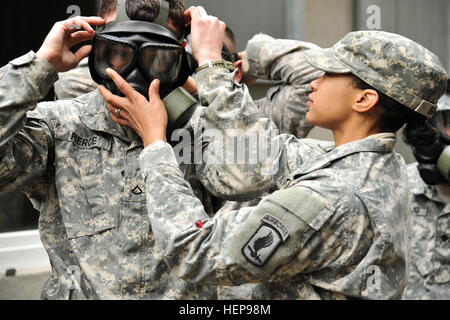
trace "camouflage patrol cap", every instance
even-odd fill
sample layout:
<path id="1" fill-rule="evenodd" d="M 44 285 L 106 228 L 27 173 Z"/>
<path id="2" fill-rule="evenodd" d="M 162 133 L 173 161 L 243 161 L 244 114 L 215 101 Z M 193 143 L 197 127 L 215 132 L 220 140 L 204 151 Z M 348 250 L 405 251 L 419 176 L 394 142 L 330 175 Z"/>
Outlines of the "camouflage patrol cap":
<path id="1" fill-rule="evenodd" d="M 437 102 L 446 90 L 447 82 L 447 75 L 445 70 L 437 57 L 427 49 L 412 40 L 396 34 L 379 31 L 356 31 L 348 34 L 331 48 L 311 50 L 305 52 L 306 61 L 316 68 L 326 72 L 343 74 L 351 73 L 381 92 L 405 106 L 427 117 L 432 117 L 437 108 Z"/>

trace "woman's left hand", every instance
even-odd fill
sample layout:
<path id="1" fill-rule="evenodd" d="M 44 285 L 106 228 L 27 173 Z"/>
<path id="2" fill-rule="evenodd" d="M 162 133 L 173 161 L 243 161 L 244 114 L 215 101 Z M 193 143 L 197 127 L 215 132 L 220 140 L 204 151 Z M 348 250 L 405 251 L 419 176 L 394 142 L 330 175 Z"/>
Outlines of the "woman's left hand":
<path id="1" fill-rule="evenodd" d="M 125 97 L 120 97 L 113 94 L 103 86 L 97 87 L 105 100 L 113 121 L 121 125 L 133 128 L 142 139 L 145 147 L 150 145 L 157 141 L 162 141 L 166 142 L 166 134 L 168 119 L 167 112 L 159 94 L 160 80 L 154 80 L 149 87 L 149 101 L 142 95 L 132 88 L 118 73 L 111 69 L 106 69 L 108 74 Z"/>

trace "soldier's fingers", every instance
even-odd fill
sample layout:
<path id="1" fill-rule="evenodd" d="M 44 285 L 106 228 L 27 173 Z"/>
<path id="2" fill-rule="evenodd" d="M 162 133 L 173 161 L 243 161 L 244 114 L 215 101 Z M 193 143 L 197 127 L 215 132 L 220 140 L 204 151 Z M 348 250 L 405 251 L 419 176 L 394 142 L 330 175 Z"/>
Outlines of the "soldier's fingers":
<path id="1" fill-rule="evenodd" d="M 203 9 L 205 8 L 201 6 L 197 6 L 197 9 L 200 16 L 204 17 L 208 16 L 208 15 L 205 9 Z"/>
<path id="2" fill-rule="evenodd" d="M 84 41 L 91 40 L 95 35 L 96 34 L 85 31 L 77 31 L 79 32 L 72 33 L 70 36 L 70 45 L 72 46 L 76 44 Z"/>
<path id="3" fill-rule="evenodd" d="M 94 34 L 95 34 L 95 30 L 91 27 L 93 26 L 97 26 L 104 25 L 106 22 L 103 18 L 99 17 L 74 17 L 76 18 L 69 19 L 63 22 L 66 27 L 73 32 L 79 31 L 79 29 L 83 29 L 88 32 Z"/>
<path id="4" fill-rule="evenodd" d="M 131 87 L 116 71 L 110 68 L 107 68 L 106 71 L 108 75 L 109 75 L 116 85 L 121 92 L 127 97 L 133 100 L 137 98 L 138 96 L 138 92 Z"/>
<path id="5" fill-rule="evenodd" d="M 128 100 L 125 98 L 117 96 L 111 93 L 109 90 L 102 86 L 99 86 L 98 89 L 101 94 L 104 98 L 107 104 L 109 104 L 119 108 L 125 111 L 128 107 Z"/>
<path id="6" fill-rule="evenodd" d="M 111 119 L 118 124 L 124 126 L 131 127 L 130 122 L 125 119 L 121 117 L 117 117 L 114 113 L 111 113 Z"/>
<path id="7" fill-rule="evenodd" d="M 69 19 L 63 22 L 64 27 L 66 28 L 66 32 L 70 33 L 74 33 L 80 31 L 80 29 L 95 35 L 95 30 L 85 21 L 79 17 L 74 17 L 76 18 Z"/>
<path id="8" fill-rule="evenodd" d="M 120 108 L 120 107 L 112 105 L 108 103 L 107 102 L 107 107 L 111 114 L 118 118 L 128 121 L 130 120 L 130 116 L 129 113 L 125 110 Z"/>
<path id="9" fill-rule="evenodd" d="M 106 22 L 106 20 L 104 18 L 96 16 L 92 16 L 88 17 L 81 17 L 79 18 L 91 25 L 98 26 L 104 25 Z"/>
<path id="10" fill-rule="evenodd" d="M 188 26 L 190 25 L 192 19 L 191 14 L 192 8 L 194 7 L 191 7 L 187 9 L 184 13 L 184 17 L 185 25 Z"/>
<path id="11" fill-rule="evenodd" d="M 160 81 L 159 79 L 154 79 L 149 87 L 149 101 L 153 102 L 154 101 L 161 100 L 160 97 L 159 91 L 160 87 Z"/>
<path id="12" fill-rule="evenodd" d="M 192 6 L 194 7 L 190 7 L 187 11 L 189 14 L 191 20 L 207 17 L 208 15 L 206 11 L 203 7 L 199 6 Z"/>
<path id="13" fill-rule="evenodd" d="M 88 56 L 91 50 L 92 50 L 92 46 L 91 45 L 87 45 L 82 47 L 74 53 L 74 54 L 76 58 L 78 63 L 83 59 Z"/>

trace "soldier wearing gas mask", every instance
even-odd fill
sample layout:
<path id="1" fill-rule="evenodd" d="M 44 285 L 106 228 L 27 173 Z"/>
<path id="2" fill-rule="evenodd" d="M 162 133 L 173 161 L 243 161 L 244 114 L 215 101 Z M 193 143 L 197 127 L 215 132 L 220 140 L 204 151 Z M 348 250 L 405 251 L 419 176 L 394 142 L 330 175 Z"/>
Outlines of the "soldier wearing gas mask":
<path id="1" fill-rule="evenodd" d="M 152 22 L 137 20 L 130 20 L 127 14 L 125 6 L 125 0 L 118 0 L 117 5 L 117 18 L 98 30 L 93 42 L 93 47 L 89 59 L 89 67 L 92 78 L 116 95 L 123 95 L 106 72 L 106 68 L 111 68 L 121 75 L 134 89 L 148 99 L 148 89 L 153 79 L 159 79 L 160 83 L 159 93 L 162 99 L 170 95 L 165 101 L 170 120 L 169 132 L 181 127 L 187 122 L 198 104 L 195 98 L 190 95 L 187 91 L 181 88 L 188 78 L 190 73 L 188 56 L 185 49 L 186 42 L 183 38 L 184 34 L 177 28 L 178 34 L 169 25 L 169 2 L 162 0 L 158 17 Z M 116 115 L 120 117 L 120 109 L 116 109 Z"/>
<path id="2" fill-rule="evenodd" d="M 120 125 L 112 121 L 106 102 L 98 90 L 72 100 L 38 103 L 47 93 L 58 78 L 57 74 L 71 69 L 91 53 L 91 69 L 96 81 L 114 90 L 103 72 L 103 67 L 116 68 L 141 94 L 135 92 L 139 99 L 146 100 L 145 94 L 153 77 L 160 77 L 161 95 L 168 95 L 188 77 L 184 68 L 185 56 L 182 39 L 184 24 L 184 3 L 180 0 L 161 1 L 149 0 L 127 0 L 125 8 L 132 20 L 140 19 L 146 21 L 121 21 L 120 14 L 115 24 L 109 24 L 95 32 L 93 26 L 103 27 L 105 20 L 94 17 L 79 17 L 56 23 L 37 53 L 31 52 L 12 61 L 0 69 L 0 191 L 20 191 L 26 193 L 40 213 L 39 227 L 42 241 L 47 251 L 52 268 L 52 274 L 44 286 L 42 299 L 213 299 L 217 296 L 215 287 L 187 283 L 172 275 L 165 262 L 163 249 L 155 245 L 154 235 L 149 221 L 146 203 L 146 189 L 138 159 L 143 149 L 143 141 L 132 128 Z M 73 53 L 70 48 L 79 43 L 94 39 L 92 53 L 86 46 Z M 249 99 L 248 92 L 241 92 L 238 98 L 227 99 L 241 106 Z M 169 28 L 148 21 L 168 21 Z M 215 79 L 214 85 L 223 87 L 222 79 Z M 189 103 L 184 103 L 184 111 L 189 110 Z M 232 94 L 223 90 L 224 97 Z"/>
<path id="3" fill-rule="evenodd" d="M 439 134 L 438 139 L 426 139 L 428 135 L 421 132 L 411 132 L 406 137 L 406 141 L 422 141 L 421 145 L 412 149 L 417 162 L 408 166 L 409 185 L 411 189 L 412 199 L 410 221 L 411 226 L 410 230 L 411 254 L 408 282 L 402 299 L 450 300 L 450 187 L 449 180 L 450 158 L 450 84 L 447 85 L 447 93 L 439 100 L 437 112 L 431 120 L 429 130 L 436 129 Z"/>

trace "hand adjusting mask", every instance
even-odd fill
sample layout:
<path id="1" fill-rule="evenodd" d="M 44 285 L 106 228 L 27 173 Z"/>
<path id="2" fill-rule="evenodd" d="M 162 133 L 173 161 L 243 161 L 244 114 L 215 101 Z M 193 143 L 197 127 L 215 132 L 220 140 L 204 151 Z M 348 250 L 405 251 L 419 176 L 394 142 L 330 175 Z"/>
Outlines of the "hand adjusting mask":
<path id="1" fill-rule="evenodd" d="M 186 81 L 189 75 L 189 66 L 186 52 L 182 42 L 168 26 L 169 4 L 166 0 L 160 0 L 160 13 L 153 23 L 144 21 L 130 20 L 125 9 L 125 0 L 117 0 L 117 17 L 115 21 L 107 24 L 103 29 L 98 30 L 93 41 L 93 47 L 89 59 L 89 67 L 92 78 L 103 85 L 115 95 L 124 96 L 106 73 L 106 68 L 112 68 L 117 72 L 137 91 L 148 99 L 148 90 L 151 82 L 155 79 L 161 80 L 160 95 L 166 107 L 169 119 L 168 128 L 168 139 L 174 130 L 180 128 L 188 121 L 199 104 L 197 100 L 181 87 Z"/>
<path id="2" fill-rule="evenodd" d="M 181 41 L 167 25 L 169 5 L 165 0 L 161 0 L 160 12 L 154 23 L 145 21 L 129 20 L 125 10 L 125 1 L 118 0 L 117 5 L 117 19 L 113 22 L 109 23 L 102 29 L 98 30 L 93 42 L 93 47 L 89 59 L 89 65 L 92 78 L 103 85 L 114 94 L 124 96 L 106 73 L 106 68 L 112 68 L 117 72 L 137 91 L 148 98 L 148 89 L 152 80 L 157 79 L 161 80 L 160 95 L 162 99 L 176 88 L 183 85 L 189 76 L 189 70 L 186 53 Z"/>
<path id="3" fill-rule="evenodd" d="M 438 104 L 438 108 L 430 123 L 439 133 L 439 139 L 433 144 L 429 146 L 420 148 L 413 148 L 413 152 L 419 164 L 418 166 L 419 172 L 424 182 L 430 185 L 435 185 L 443 183 L 448 183 L 450 180 L 450 94 L 448 91 L 447 94 L 442 97 Z"/>

